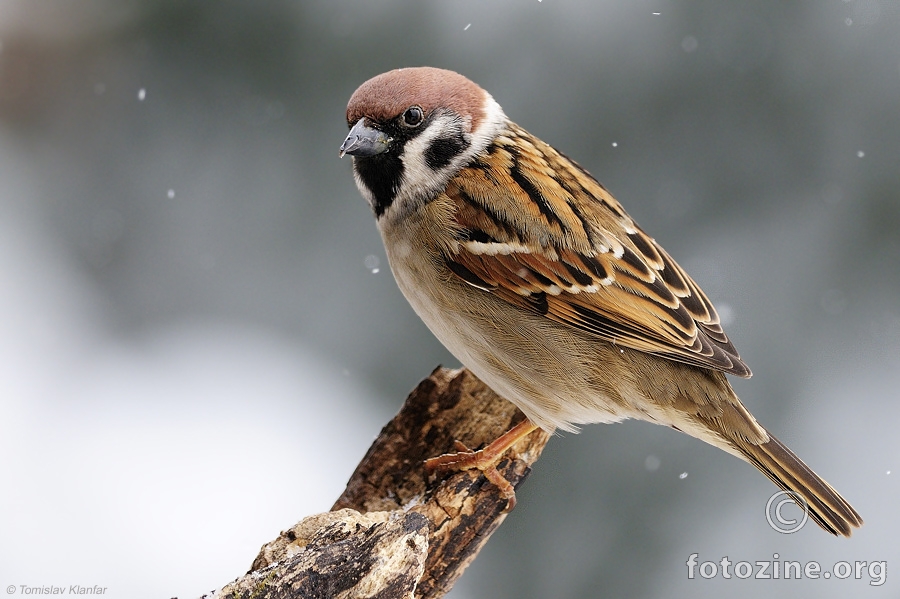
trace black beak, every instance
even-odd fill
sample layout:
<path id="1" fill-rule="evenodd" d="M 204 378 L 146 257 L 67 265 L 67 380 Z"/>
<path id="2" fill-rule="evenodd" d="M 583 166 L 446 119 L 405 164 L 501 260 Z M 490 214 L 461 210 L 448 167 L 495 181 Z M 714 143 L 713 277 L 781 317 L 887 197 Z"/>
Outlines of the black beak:
<path id="1" fill-rule="evenodd" d="M 362 118 L 353 126 L 340 148 L 340 156 L 342 157 L 346 154 L 361 157 L 370 157 L 387 151 L 389 144 L 392 140 L 382 132 L 374 128 L 368 127 L 364 124 L 365 118 Z"/>

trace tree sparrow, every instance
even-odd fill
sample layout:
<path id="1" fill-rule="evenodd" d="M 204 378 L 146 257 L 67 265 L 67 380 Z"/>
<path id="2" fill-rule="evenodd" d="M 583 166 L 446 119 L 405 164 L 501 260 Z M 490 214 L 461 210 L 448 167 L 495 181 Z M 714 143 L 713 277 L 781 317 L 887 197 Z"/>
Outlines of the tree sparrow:
<path id="1" fill-rule="evenodd" d="M 512 501 L 515 492 L 493 467 L 509 447 L 536 428 L 575 431 L 576 425 L 634 418 L 670 426 L 746 460 L 807 506 L 809 515 L 830 534 L 849 536 L 863 521 L 846 500 L 757 422 L 734 393 L 724 374 L 750 377 L 750 371 L 724 332 L 711 301 L 669 255 L 630 218 L 616 199 L 582 167 L 508 119 L 496 101 L 475 83 L 452 71 L 424 67 L 393 70 L 363 83 L 350 98 L 346 115 L 350 131 L 339 151 L 352 156 L 355 182 L 374 212 L 396 282 L 415 311 L 447 349 L 486 384 L 519 407 L 528 419 L 482 450 L 443 455 L 425 463 L 430 470 L 480 468 Z"/>

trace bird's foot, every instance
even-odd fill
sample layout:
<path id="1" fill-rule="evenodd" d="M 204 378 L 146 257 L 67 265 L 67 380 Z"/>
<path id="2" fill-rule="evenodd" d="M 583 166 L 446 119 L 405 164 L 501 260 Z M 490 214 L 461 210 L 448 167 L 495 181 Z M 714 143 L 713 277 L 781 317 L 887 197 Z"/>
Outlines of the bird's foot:
<path id="1" fill-rule="evenodd" d="M 480 450 L 474 451 L 458 441 L 454 442 L 455 453 L 444 454 L 425 461 L 425 468 L 429 473 L 467 470 L 474 469 L 480 470 L 490 482 L 497 486 L 500 492 L 507 500 L 506 512 L 511 511 L 516 505 L 515 491 L 512 485 L 497 469 L 497 465 L 505 453 L 518 441 L 532 432 L 538 427 L 526 419 Z"/>

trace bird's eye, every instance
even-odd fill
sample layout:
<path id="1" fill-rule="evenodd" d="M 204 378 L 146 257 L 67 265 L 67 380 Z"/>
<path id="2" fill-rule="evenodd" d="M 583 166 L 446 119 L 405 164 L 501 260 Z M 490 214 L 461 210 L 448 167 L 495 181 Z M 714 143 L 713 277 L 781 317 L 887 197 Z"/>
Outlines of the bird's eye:
<path id="1" fill-rule="evenodd" d="M 412 106 L 405 111 L 402 116 L 403 122 L 407 127 L 416 127 L 423 121 L 424 117 L 422 109 L 418 106 Z"/>

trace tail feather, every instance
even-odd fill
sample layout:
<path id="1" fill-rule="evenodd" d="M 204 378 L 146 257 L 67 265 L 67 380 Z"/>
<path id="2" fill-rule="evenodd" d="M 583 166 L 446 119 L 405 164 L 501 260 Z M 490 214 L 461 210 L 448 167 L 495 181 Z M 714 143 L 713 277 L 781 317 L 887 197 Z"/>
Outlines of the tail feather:
<path id="1" fill-rule="evenodd" d="M 835 535 L 850 536 L 854 528 L 861 526 L 863 522 L 860 516 L 848 502 L 832 487 L 814 472 L 797 456 L 775 437 L 769 434 L 769 441 L 761 444 L 736 441 L 735 446 L 747 459 L 784 491 L 795 493 L 805 501 L 808 514 L 823 529 Z"/>

